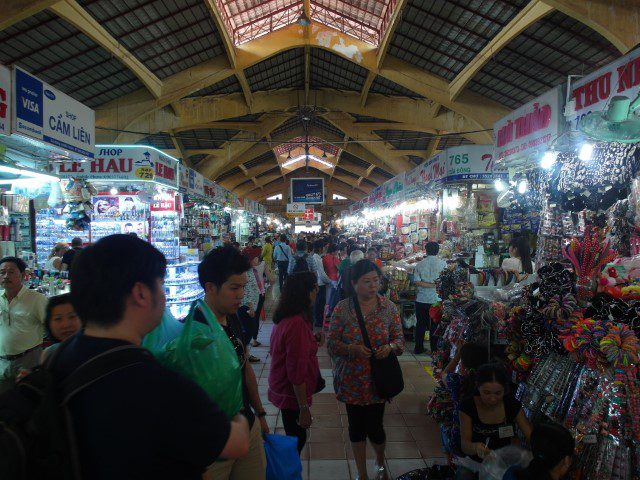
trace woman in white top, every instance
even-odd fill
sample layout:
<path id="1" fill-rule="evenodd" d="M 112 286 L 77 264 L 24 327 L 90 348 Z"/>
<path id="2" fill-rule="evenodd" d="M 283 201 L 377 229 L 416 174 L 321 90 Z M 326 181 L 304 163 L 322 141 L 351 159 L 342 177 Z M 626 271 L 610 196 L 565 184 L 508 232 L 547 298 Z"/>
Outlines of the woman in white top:
<path id="1" fill-rule="evenodd" d="M 514 272 L 522 279 L 533 273 L 533 264 L 531 260 L 531 251 L 527 237 L 516 237 L 510 242 L 509 249 L 510 258 L 505 259 L 502 264 L 502 269 L 506 271 Z"/>
<path id="2" fill-rule="evenodd" d="M 63 255 L 69 248 L 66 243 L 57 243 L 52 250 L 45 265 L 45 270 L 50 271 L 60 271 L 62 260 Z"/>

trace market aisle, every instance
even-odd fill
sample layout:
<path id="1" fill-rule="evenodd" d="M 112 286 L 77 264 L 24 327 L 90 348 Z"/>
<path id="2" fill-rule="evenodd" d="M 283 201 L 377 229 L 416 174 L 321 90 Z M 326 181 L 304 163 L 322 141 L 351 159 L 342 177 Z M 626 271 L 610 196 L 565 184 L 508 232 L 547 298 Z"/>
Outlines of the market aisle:
<path id="1" fill-rule="evenodd" d="M 387 406 L 385 414 L 385 428 L 387 435 L 387 454 L 388 470 L 393 478 L 416 468 L 423 468 L 434 463 L 446 463 L 441 447 L 438 425 L 429 417 L 425 415 L 426 401 L 436 384 L 423 368 L 430 365 L 428 356 L 406 353 L 400 357 L 406 386 L 403 393 Z M 309 440 L 302 453 L 303 465 L 303 478 L 310 480 L 347 480 L 356 478 L 356 470 L 348 437 L 346 412 L 343 405 L 336 400 L 333 388 L 332 365 L 327 350 L 324 346 L 319 352 L 320 370 L 328 385 L 324 392 L 314 396 L 313 412 L 314 423 L 310 431 Z M 252 349 L 252 353 L 261 359 L 261 363 L 253 364 L 258 380 L 259 390 L 268 415 L 268 424 L 277 433 L 284 434 L 277 408 L 267 402 L 268 377 L 270 368 L 268 345 L 273 324 L 269 321 L 262 323 L 259 339 L 263 346 Z M 372 475 L 375 455 L 368 445 L 369 470 Z M 270 304 L 267 309 L 267 318 L 271 317 Z M 411 350 L 413 344 L 408 344 L 407 350 Z"/>

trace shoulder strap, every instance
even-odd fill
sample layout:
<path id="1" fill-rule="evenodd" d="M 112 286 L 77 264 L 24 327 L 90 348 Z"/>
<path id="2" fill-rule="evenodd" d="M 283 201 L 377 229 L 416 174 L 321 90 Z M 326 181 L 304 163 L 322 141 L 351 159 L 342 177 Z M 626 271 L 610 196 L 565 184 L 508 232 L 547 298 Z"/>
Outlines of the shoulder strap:
<path id="1" fill-rule="evenodd" d="M 113 373 L 135 365 L 138 365 L 151 358 L 150 352 L 143 348 L 133 345 L 122 345 L 104 352 L 92 358 L 81 365 L 66 378 L 63 381 L 61 385 L 61 404 L 65 406 L 72 397 L 90 385 Z"/>
<path id="2" fill-rule="evenodd" d="M 352 299 L 359 324 L 365 346 L 370 349 L 372 348 L 371 345 L 367 330 L 365 325 L 364 320 L 359 303 L 355 294 Z"/>
<path id="3" fill-rule="evenodd" d="M 279 244 L 278 246 L 287 259 L 289 259 L 289 257 L 285 251 L 284 250 L 282 246 L 282 244 Z"/>

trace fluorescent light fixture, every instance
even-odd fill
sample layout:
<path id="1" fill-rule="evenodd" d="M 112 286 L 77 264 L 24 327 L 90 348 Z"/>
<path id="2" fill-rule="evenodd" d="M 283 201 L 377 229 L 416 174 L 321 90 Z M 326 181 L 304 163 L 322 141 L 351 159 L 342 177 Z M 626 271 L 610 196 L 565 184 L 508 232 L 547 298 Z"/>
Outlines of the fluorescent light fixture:
<path id="1" fill-rule="evenodd" d="M 540 166 L 544 169 L 548 169 L 552 167 L 556 162 L 557 156 L 558 156 L 558 152 L 550 151 L 546 151 L 543 156 L 540 162 Z"/>
<path id="2" fill-rule="evenodd" d="M 528 181 L 525 179 L 523 179 L 519 181 L 518 186 L 518 193 L 523 194 L 527 191 L 528 187 Z"/>
<path id="3" fill-rule="evenodd" d="M 307 158 L 307 155 L 300 155 L 284 162 L 282 165 L 283 168 L 289 167 L 291 165 Z M 317 162 L 321 164 L 330 168 L 334 168 L 334 165 L 324 160 L 313 155 L 308 155 L 309 159 Z"/>
<path id="4" fill-rule="evenodd" d="M 8 173 L 12 174 L 25 176 L 25 178 L 34 178 L 42 181 L 51 182 L 59 182 L 60 180 L 58 177 L 48 174 L 28 169 L 18 167 L 14 167 L 7 165 L 0 165 L 0 172 L 4 173 Z"/>
<path id="5" fill-rule="evenodd" d="M 498 178 L 498 179 L 495 180 L 494 185 L 496 191 L 500 192 L 505 190 L 506 186 L 502 180 Z"/>
<path id="6" fill-rule="evenodd" d="M 96 148 L 139 148 L 150 149 L 155 151 L 163 155 L 172 159 L 178 163 L 181 163 L 178 159 L 155 147 L 147 145 L 141 144 L 137 145 L 125 144 L 126 145 L 111 144 L 107 145 L 103 144 L 95 145 Z"/>
<path id="7" fill-rule="evenodd" d="M 594 145 L 590 143 L 584 143 L 581 147 L 580 151 L 578 156 L 581 161 L 589 161 L 592 159 L 593 155 Z"/>

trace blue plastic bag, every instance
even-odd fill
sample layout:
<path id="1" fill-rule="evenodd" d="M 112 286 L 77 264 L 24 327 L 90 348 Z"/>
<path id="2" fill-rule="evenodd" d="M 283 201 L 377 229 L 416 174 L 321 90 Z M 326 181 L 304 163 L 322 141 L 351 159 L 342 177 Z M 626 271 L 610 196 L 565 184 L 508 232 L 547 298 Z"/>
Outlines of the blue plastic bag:
<path id="1" fill-rule="evenodd" d="M 145 336 L 142 341 L 142 346 L 155 354 L 159 352 L 170 342 L 177 338 L 180 334 L 183 328 L 183 324 L 176 319 L 170 312 L 169 308 L 165 308 L 161 322 L 156 328 Z"/>
<path id="2" fill-rule="evenodd" d="M 264 447 L 267 463 L 266 476 L 266 480 L 302 480 L 302 464 L 297 450 L 298 438 L 294 437 L 272 434 L 268 434 L 264 436 Z"/>

